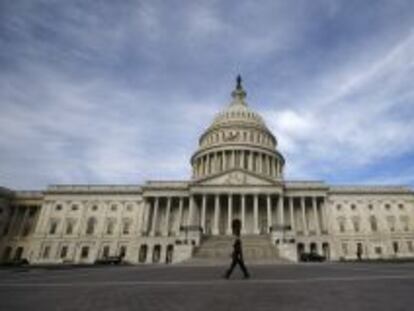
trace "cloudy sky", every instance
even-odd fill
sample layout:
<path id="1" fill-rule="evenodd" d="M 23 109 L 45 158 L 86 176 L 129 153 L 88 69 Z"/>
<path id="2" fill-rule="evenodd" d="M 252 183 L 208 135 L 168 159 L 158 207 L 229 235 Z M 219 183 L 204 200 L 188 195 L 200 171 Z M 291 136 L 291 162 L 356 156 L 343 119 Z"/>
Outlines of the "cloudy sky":
<path id="1" fill-rule="evenodd" d="M 287 160 L 286 177 L 290 179 L 315 179 L 337 184 L 414 184 L 414 1 L 307 0 L 223 1 L 109 1 L 2 0 L 0 8 L 0 185 L 18 189 L 41 189 L 53 183 L 86 183 L 135 184 L 150 179 L 188 179 L 190 175 L 189 158 L 197 146 L 197 139 L 216 114 L 228 104 L 236 75 L 242 73 L 249 104 L 262 115 L 279 140 L 279 148 Z"/>

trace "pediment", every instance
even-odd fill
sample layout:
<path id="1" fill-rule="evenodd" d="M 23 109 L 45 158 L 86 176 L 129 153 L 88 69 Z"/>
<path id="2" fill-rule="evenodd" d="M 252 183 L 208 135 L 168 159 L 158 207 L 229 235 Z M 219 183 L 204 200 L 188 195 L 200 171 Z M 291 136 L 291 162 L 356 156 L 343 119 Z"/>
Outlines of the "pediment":
<path id="1" fill-rule="evenodd" d="M 195 184 L 212 185 L 273 185 L 277 183 L 273 179 L 264 177 L 243 170 L 236 169 L 221 173 L 198 180 Z"/>

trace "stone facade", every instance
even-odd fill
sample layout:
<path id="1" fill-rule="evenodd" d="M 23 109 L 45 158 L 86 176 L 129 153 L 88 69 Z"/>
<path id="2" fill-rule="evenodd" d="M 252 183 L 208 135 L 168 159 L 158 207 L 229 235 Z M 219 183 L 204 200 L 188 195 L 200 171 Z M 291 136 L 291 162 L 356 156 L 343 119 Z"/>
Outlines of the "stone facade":
<path id="1" fill-rule="evenodd" d="M 133 263 L 173 263 L 189 260 L 209 238 L 231 236 L 233 219 L 241 220 L 242 238 L 261 237 L 267 239 L 279 258 L 296 261 L 301 252 L 318 252 L 331 260 L 356 259 L 358 250 L 365 259 L 414 257 L 414 193 L 410 188 L 402 186 L 331 186 L 319 181 L 292 181 L 284 179 L 285 159 L 277 148 L 277 140 L 266 126 L 262 118 L 248 106 L 245 100 L 246 94 L 239 80 L 232 94 L 232 101 L 226 109 L 217 115 L 212 124 L 200 137 L 198 148 L 191 158 L 192 179 L 187 181 L 149 181 L 142 185 L 105 186 L 89 185 L 53 185 L 40 192 L 16 191 L 0 188 L 0 254 L 2 262 L 26 257 L 31 263 L 91 263 L 100 258 L 123 254 L 126 261 Z"/>

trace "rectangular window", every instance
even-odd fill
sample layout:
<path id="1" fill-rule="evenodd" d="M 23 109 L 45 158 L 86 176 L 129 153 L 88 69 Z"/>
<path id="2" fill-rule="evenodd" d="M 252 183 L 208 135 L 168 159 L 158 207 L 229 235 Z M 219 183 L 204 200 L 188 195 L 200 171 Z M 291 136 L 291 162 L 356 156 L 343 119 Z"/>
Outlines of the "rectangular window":
<path id="1" fill-rule="evenodd" d="M 43 253 L 42 257 L 45 259 L 49 258 L 50 252 L 50 246 L 46 246 L 43 251 Z"/>
<path id="2" fill-rule="evenodd" d="M 381 255 L 382 253 L 382 247 L 378 246 L 376 247 L 375 248 L 375 252 L 377 255 Z"/>
<path id="3" fill-rule="evenodd" d="M 84 246 L 83 248 L 82 246 L 81 253 L 81 258 L 84 259 L 88 258 L 89 252 L 89 248 L 88 246 Z"/>
<path id="4" fill-rule="evenodd" d="M 397 254 L 399 251 L 399 245 L 397 241 L 394 241 L 393 244 L 393 248 L 394 254 Z"/>
<path id="5" fill-rule="evenodd" d="M 52 222 L 50 226 L 49 233 L 50 234 L 52 235 L 56 233 L 57 227 L 57 222 Z"/>
<path id="6" fill-rule="evenodd" d="M 61 249 L 60 256 L 61 259 L 66 258 L 67 254 L 68 248 L 67 246 L 63 246 Z"/>

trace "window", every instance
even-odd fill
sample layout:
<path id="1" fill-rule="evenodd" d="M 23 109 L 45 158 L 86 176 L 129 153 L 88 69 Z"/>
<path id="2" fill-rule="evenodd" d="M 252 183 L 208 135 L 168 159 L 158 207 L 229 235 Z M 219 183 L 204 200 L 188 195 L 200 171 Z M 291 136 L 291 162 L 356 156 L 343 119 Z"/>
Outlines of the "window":
<path id="1" fill-rule="evenodd" d="M 369 210 L 372 210 L 373 209 L 373 205 L 371 204 L 369 204 L 368 207 Z"/>
<path id="2" fill-rule="evenodd" d="M 405 215 L 401 216 L 400 215 L 400 220 L 402 229 L 406 232 L 409 231 L 409 216 Z"/>
<path id="3" fill-rule="evenodd" d="M 345 220 L 344 218 L 340 218 L 339 220 L 338 218 L 338 223 L 339 231 L 343 233 L 344 231 L 345 233 Z"/>
<path id="4" fill-rule="evenodd" d="M 126 207 L 127 211 L 132 211 L 133 207 L 133 205 L 132 204 L 128 204 Z"/>
<path id="5" fill-rule="evenodd" d="M 84 259 L 88 258 L 89 252 L 89 247 L 87 246 L 83 246 L 81 250 L 81 258 Z"/>
<path id="6" fill-rule="evenodd" d="M 336 207 L 338 211 L 340 211 L 342 207 L 341 204 L 338 204 Z"/>
<path id="7" fill-rule="evenodd" d="M 62 210 L 62 205 L 58 204 L 58 206 L 57 204 L 55 209 L 58 211 Z"/>
<path id="8" fill-rule="evenodd" d="M 394 254 L 397 254 L 399 251 L 399 245 L 397 241 L 394 241 L 393 244 L 393 248 Z"/>
<path id="9" fill-rule="evenodd" d="M 130 232 L 130 221 L 125 221 L 123 225 L 123 234 L 129 234 Z"/>
<path id="10" fill-rule="evenodd" d="M 401 211 L 402 210 L 404 209 L 404 205 L 403 204 L 399 204 L 398 207 Z"/>
<path id="11" fill-rule="evenodd" d="M 98 210 L 98 206 L 97 205 L 93 205 L 92 207 L 92 211 L 97 211 Z"/>
<path id="12" fill-rule="evenodd" d="M 74 204 L 71 206 L 71 210 L 73 211 L 77 211 L 78 209 L 78 205 Z"/>
<path id="13" fill-rule="evenodd" d="M 105 258 L 109 257 L 109 253 L 110 249 L 109 246 L 104 246 L 102 253 L 102 257 Z"/>
<path id="14" fill-rule="evenodd" d="M 31 208 L 29 212 L 29 217 L 31 217 L 31 218 L 35 216 L 36 212 L 36 208 Z"/>
<path id="15" fill-rule="evenodd" d="M 46 246 L 45 248 L 44 246 L 42 257 L 45 259 L 49 258 L 50 252 L 50 246 Z"/>
<path id="16" fill-rule="evenodd" d="M 68 221 L 67 224 L 66 229 L 66 233 L 67 235 L 71 235 L 73 232 L 74 223 L 72 221 Z"/>
<path id="17" fill-rule="evenodd" d="M 53 235 L 54 234 L 56 233 L 58 224 L 57 221 L 52 221 L 50 225 L 49 234 Z"/>
<path id="18" fill-rule="evenodd" d="M 354 204 L 351 205 L 351 210 L 355 211 L 354 210 L 356 209 L 356 205 Z"/>
<path id="19" fill-rule="evenodd" d="M 370 218 L 370 222 L 371 230 L 372 232 L 376 232 L 378 228 L 377 225 L 377 221 L 375 217 L 376 216 L 371 216 Z"/>
<path id="20" fill-rule="evenodd" d="M 90 235 L 94 234 L 95 229 L 96 221 L 94 217 L 90 217 L 92 218 L 89 218 L 87 223 L 86 234 Z"/>
<path id="21" fill-rule="evenodd" d="M 119 255 L 121 258 L 125 257 L 127 248 L 125 247 L 127 246 L 121 246 L 120 249 Z"/>
<path id="22" fill-rule="evenodd" d="M 116 204 L 112 204 L 111 207 L 111 211 L 116 211 L 117 209 L 117 205 Z"/>
<path id="23" fill-rule="evenodd" d="M 382 253 L 382 247 L 378 246 L 376 246 L 374 250 L 376 251 L 374 252 L 378 255 L 381 255 Z"/>
<path id="24" fill-rule="evenodd" d="M 360 230 L 360 222 L 358 218 L 354 218 L 353 220 L 353 224 L 354 230 L 355 232 L 359 232 Z"/>
<path id="25" fill-rule="evenodd" d="M 115 223 L 113 220 L 109 220 L 107 224 L 106 233 L 107 234 L 113 234 Z"/>
<path id="26" fill-rule="evenodd" d="M 63 246 L 61 249 L 60 256 L 61 259 L 66 258 L 67 254 L 68 248 L 67 246 Z"/>
<path id="27" fill-rule="evenodd" d="M 387 205 L 386 203 L 385 208 L 388 212 L 389 211 L 391 207 L 388 203 Z"/>

